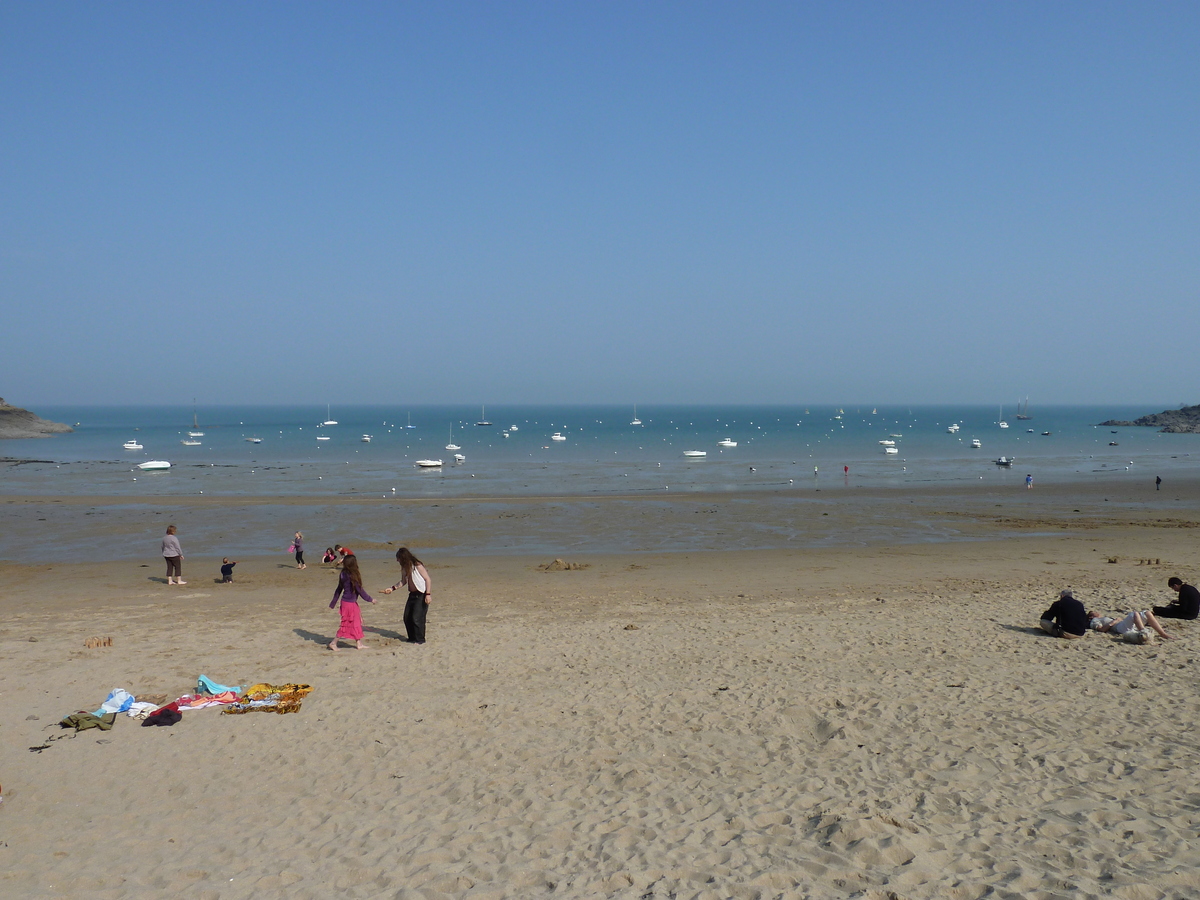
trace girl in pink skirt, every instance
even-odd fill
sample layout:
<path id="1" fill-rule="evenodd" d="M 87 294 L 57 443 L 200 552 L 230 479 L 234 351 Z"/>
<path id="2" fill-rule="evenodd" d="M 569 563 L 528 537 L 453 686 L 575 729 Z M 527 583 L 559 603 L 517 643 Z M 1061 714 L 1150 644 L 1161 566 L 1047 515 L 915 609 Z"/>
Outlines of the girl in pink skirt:
<path id="1" fill-rule="evenodd" d="M 329 606 L 332 610 L 340 602 L 341 623 L 335 637 L 328 645 L 328 649 L 337 652 L 339 639 L 355 640 L 358 650 L 364 649 L 362 620 L 358 600 L 363 599 L 371 603 L 375 602 L 371 596 L 364 591 L 356 557 L 352 553 L 344 557 L 337 587 Z"/>

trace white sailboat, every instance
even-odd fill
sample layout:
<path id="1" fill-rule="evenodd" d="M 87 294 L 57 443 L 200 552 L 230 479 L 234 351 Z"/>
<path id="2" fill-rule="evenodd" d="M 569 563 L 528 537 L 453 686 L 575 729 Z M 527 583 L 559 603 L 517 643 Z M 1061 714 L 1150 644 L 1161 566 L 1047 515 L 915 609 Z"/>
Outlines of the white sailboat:
<path id="1" fill-rule="evenodd" d="M 450 441 L 445 447 L 446 450 L 456 451 L 461 449 L 461 447 L 453 442 L 453 425 L 451 422 L 449 433 Z"/>
<path id="2" fill-rule="evenodd" d="M 327 426 L 331 426 L 338 425 L 337 421 L 331 418 L 330 406 L 331 405 L 327 404 L 327 419 L 320 424 Z"/>
<path id="3" fill-rule="evenodd" d="M 199 430 L 197 413 L 194 399 L 193 429 L 188 432 L 189 437 L 194 438 L 204 436 L 204 432 Z"/>
<path id="4" fill-rule="evenodd" d="M 493 423 L 487 420 L 485 412 L 485 406 L 481 404 L 481 416 L 480 420 L 476 422 L 476 426 L 491 426 Z"/>
<path id="5" fill-rule="evenodd" d="M 643 424 L 642 420 L 638 417 L 636 409 L 636 404 L 634 404 L 634 408 L 633 417 L 629 425 L 638 426 Z"/>

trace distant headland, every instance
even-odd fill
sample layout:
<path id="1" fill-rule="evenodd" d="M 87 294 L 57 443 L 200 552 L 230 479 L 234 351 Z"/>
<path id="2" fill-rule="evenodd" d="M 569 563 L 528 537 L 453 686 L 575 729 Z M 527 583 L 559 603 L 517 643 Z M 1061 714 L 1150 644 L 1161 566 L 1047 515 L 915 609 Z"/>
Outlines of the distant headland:
<path id="1" fill-rule="evenodd" d="M 53 434 L 73 432 L 73 428 L 67 425 L 42 419 L 30 411 L 10 405 L 0 398 L 0 439 L 21 439 L 47 437 Z"/>
<path id="2" fill-rule="evenodd" d="M 1192 405 L 1141 417 L 1133 421 L 1111 420 L 1099 423 L 1103 426 L 1145 426 L 1158 427 L 1161 432 L 1170 433 L 1200 433 L 1200 405 Z"/>

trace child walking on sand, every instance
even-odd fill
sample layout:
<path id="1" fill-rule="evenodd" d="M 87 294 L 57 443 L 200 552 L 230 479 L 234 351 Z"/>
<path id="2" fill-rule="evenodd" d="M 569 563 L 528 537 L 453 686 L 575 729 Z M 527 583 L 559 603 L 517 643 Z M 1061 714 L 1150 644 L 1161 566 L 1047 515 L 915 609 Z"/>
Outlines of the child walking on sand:
<path id="1" fill-rule="evenodd" d="M 341 621 L 335 637 L 327 646 L 329 650 L 337 652 L 340 639 L 355 640 L 358 651 L 364 649 L 362 620 L 358 600 L 363 599 L 372 604 L 376 601 L 363 589 L 361 576 L 356 558 L 352 553 L 344 557 L 342 561 L 342 569 L 339 575 L 339 582 L 329 606 L 332 610 L 340 602 Z"/>

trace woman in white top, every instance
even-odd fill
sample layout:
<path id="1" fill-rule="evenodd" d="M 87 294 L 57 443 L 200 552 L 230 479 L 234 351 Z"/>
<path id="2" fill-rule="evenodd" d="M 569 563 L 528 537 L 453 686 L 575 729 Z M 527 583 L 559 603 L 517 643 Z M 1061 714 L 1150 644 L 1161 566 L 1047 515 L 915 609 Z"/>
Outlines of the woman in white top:
<path id="1" fill-rule="evenodd" d="M 404 613 L 404 621 L 409 643 L 424 644 L 426 615 L 431 591 L 431 579 L 424 565 L 405 546 L 396 552 L 396 559 L 402 568 L 402 579 L 395 585 L 382 591 L 386 594 L 390 594 L 402 586 L 408 586 L 409 594 Z"/>

